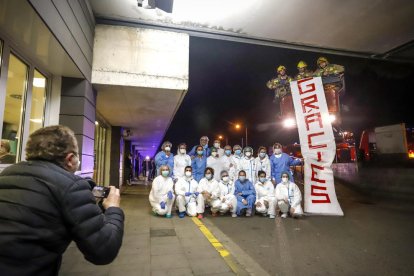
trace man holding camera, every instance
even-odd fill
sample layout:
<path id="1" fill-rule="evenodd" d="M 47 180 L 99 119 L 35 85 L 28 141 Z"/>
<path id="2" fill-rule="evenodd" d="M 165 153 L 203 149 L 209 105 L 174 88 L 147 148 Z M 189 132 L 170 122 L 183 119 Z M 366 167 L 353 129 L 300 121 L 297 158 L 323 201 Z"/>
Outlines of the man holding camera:
<path id="1" fill-rule="evenodd" d="M 104 212 L 97 206 L 88 181 L 74 174 L 80 165 L 77 142 L 73 131 L 64 126 L 49 126 L 38 130 L 31 134 L 26 146 L 27 161 L 7 167 L 0 175 L 0 275 L 57 275 L 60 267 L 62 256 L 72 239 L 88 261 L 100 265 L 111 263 L 117 255 L 122 242 L 124 223 L 124 212 L 119 208 L 120 200 L 119 190 L 112 186 L 107 198 L 102 201 Z"/>

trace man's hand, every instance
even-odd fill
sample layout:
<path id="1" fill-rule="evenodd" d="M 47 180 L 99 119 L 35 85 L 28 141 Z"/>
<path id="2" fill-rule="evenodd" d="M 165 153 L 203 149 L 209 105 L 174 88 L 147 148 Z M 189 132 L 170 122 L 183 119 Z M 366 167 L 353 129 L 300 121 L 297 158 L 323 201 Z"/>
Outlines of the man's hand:
<path id="1" fill-rule="evenodd" d="M 110 207 L 119 207 L 120 205 L 120 190 L 118 189 L 114 186 L 108 186 L 110 187 L 110 191 L 108 195 L 108 197 L 103 200 L 102 205 L 105 210 L 109 208 Z"/>
<path id="2" fill-rule="evenodd" d="M 257 202 L 256 205 L 257 207 L 261 207 L 262 206 L 261 202 Z"/>
<path id="3" fill-rule="evenodd" d="M 247 205 L 248 203 L 246 199 L 243 199 L 242 202 L 244 205 Z"/>
<path id="4" fill-rule="evenodd" d="M 238 193 L 239 196 L 242 196 L 244 194 L 242 193 Z"/>

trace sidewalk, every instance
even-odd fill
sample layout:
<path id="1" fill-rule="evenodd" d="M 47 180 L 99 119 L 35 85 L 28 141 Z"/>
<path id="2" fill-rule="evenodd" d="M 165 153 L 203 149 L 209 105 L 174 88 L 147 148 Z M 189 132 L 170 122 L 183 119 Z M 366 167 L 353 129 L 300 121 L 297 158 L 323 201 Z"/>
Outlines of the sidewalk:
<path id="1" fill-rule="evenodd" d="M 113 263 L 103 266 L 96 266 L 86 261 L 73 242 L 63 256 L 62 266 L 59 275 L 120 275 L 124 276 L 135 275 L 236 275 L 200 230 L 193 220 L 188 217 L 180 219 L 175 215 L 170 219 L 151 215 L 151 210 L 148 200 L 148 194 L 151 187 L 141 184 L 123 187 L 121 206 L 125 212 L 126 218 L 123 244 L 117 257 Z"/>

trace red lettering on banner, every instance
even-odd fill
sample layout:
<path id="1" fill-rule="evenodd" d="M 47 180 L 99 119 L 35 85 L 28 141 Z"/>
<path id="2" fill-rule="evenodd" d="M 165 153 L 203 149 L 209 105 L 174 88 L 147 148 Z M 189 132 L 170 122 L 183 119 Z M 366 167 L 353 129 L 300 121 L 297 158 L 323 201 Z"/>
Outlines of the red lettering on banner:
<path id="1" fill-rule="evenodd" d="M 312 83 L 304 85 L 308 90 L 302 90 L 302 83 L 313 79 L 312 77 L 310 78 L 308 78 L 300 80 L 297 81 L 297 85 L 299 90 L 299 93 L 302 94 L 315 91 L 316 89 L 314 88 L 316 88 L 314 83 Z"/>
<path id="2" fill-rule="evenodd" d="M 319 123 L 319 127 L 322 128 L 323 128 L 322 118 L 320 113 L 318 112 L 316 113 L 310 114 L 305 116 L 305 121 L 307 130 L 309 131 L 310 127 L 309 126 L 310 123 L 317 122 Z"/>
<path id="3" fill-rule="evenodd" d="M 316 94 L 313 95 L 309 96 L 301 99 L 302 109 L 303 113 L 308 113 L 314 109 L 318 109 L 320 108 L 316 105 L 313 104 L 318 102 L 318 99 Z M 306 111 L 306 107 L 310 108 Z"/>
<path id="4" fill-rule="evenodd" d="M 312 138 L 316 136 L 321 136 L 325 134 L 324 132 L 317 132 L 319 133 L 314 133 L 306 135 L 308 136 L 308 144 L 310 149 L 324 148 L 327 147 L 327 144 L 315 145 L 312 144 Z"/>
<path id="5" fill-rule="evenodd" d="M 317 174 L 316 169 L 317 169 L 321 171 L 325 170 L 324 169 L 324 167 L 313 164 L 309 164 L 311 165 L 312 174 L 311 177 L 311 181 L 313 181 L 321 183 L 326 183 L 326 180 L 321 179 L 317 178 L 316 177 L 318 173 Z"/>
<path id="6" fill-rule="evenodd" d="M 321 160 L 322 153 L 321 152 L 317 152 L 317 160 L 319 163 L 322 159 Z"/>
<path id="7" fill-rule="evenodd" d="M 318 193 L 314 191 L 317 190 L 322 190 L 326 191 L 326 189 L 328 188 L 314 185 L 311 185 L 311 196 L 318 196 L 325 197 L 325 199 L 321 200 L 316 200 L 312 199 L 312 203 L 331 203 L 331 201 L 329 195 L 326 193 Z"/>

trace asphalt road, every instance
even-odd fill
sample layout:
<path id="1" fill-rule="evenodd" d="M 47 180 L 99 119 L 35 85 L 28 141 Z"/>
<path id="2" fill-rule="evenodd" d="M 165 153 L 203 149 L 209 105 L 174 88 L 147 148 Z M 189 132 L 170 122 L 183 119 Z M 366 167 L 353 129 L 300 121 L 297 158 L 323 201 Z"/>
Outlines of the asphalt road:
<path id="1" fill-rule="evenodd" d="M 236 243 L 265 270 L 272 275 L 414 275 L 413 247 L 414 243 L 414 203 L 383 200 L 371 198 L 352 190 L 340 183 L 336 183 L 337 196 L 345 215 L 344 217 L 310 216 L 300 219 L 279 219 L 273 220 L 256 215 L 250 218 L 210 217 L 206 218 Z"/>

